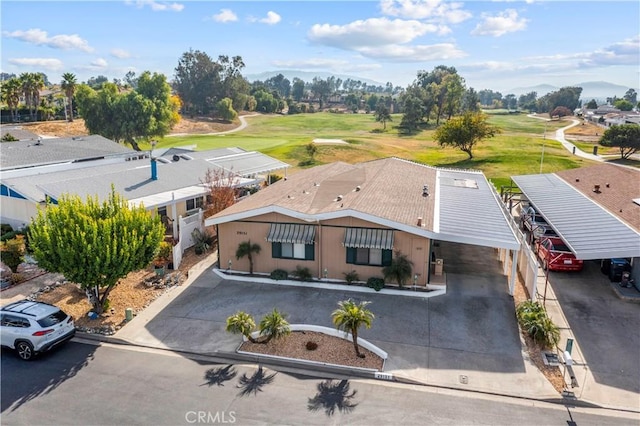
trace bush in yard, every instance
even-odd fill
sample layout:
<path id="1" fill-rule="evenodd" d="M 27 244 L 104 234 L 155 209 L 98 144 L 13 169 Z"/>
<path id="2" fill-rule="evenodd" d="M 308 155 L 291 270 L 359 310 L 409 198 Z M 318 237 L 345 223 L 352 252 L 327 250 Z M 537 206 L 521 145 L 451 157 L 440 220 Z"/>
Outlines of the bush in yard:
<path id="1" fill-rule="evenodd" d="M 271 272 L 270 277 L 271 279 L 276 280 L 284 280 L 288 278 L 288 273 L 286 270 L 280 269 L 276 269 Z"/>
<path id="2" fill-rule="evenodd" d="M 216 238 L 206 230 L 202 231 L 196 227 L 191 233 L 194 244 L 194 250 L 197 255 L 200 255 L 210 250 Z"/>
<path id="3" fill-rule="evenodd" d="M 310 351 L 316 350 L 318 348 L 318 344 L 316 342 L 312 341 L 307 341 L 306 345 L 306 349 Z"/>
<path id="4" fill-rule="evenodd" d="M 369 288 L 373 288 L 375 291 L 379 291 L 384 288 L 385 284 L 384 279 L 379 277 L 370 277 L 367 281 L 367 285 Z"/>
<path id="5" fill-rule="evenodd" d="M 516 309 L 516 317 L 521 327 L 533 340 L 544 348 L 552 348 L 556 346 L 560 339 L 560 333 L 558 328 L 548 316 L 545 309 L 539 302 L 526 301 L 519 304 Z"/>
<path id="6" fill-rule="evenodd" d="M 17 272 L 18 267 L 24 260 L 25 249 L 24 238 L 22 235 L 18 235 L 16 238 L 3 242 L 1 255 L 2 261 L 6 266 L 10 268 L 12 272 Z"/>
<path id="7" fill-rule="evenodd" d="M 359 277 L 358 273 L 354 270 L 351 270 L 353 271 L 343 273 L 343 274 L 345 277 L 346 282 L 349 284 L 351 284 L 357 281 L 359 281 Z"/>
<path id="8" fill-rule="evenodd" d="M 266 343 L 273 339 L 278 339 L 288 335 L 291 331 L 285 315 L 274 309 L 271 313 L 267 314 L 261 321 L 259 325 L 259 329 L 261 337 L 257 340 L 250 335 L 255 330 L 256 326 L 255 321 L 251 315 L 243 311 L 239 311 L 227 318 L 226 323 L 226 331 L 235 334 L 240 334 L 247 338 L 252 343 Z"/>
<path id="9" fill-rule="evenodd" d="M 309 268 L 298 265 L 297 267 L 296 265 L 296 270 L 292 272 L 292 275 L 298 279 L 302 281 L 311 281 L 313 276 Z"/>

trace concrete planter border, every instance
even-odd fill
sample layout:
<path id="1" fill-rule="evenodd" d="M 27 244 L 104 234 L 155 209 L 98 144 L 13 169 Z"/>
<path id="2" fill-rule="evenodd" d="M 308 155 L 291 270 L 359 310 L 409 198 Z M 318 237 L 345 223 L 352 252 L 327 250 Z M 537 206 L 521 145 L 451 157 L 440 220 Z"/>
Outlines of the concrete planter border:
<path id="1" fill-rule="evenodd" d="M 290 324 L 290 328 L 292 332 L 297 331 L 309 331 L 321 333 L 353 342 L 353 336 L 349 333 L 345 333 L 336 329 L 322 326 L 303 324 Z M 254 352 L 243 351 L 238 348 L 235 352 L 247 355 L 264 357 L 283 360 L 292 360 L 303 364 L 339 367 L 344 367 L 344 365 L 320 362 L 321 361 L 313 361 L 296 358 L 292 358 L 266 354 L 258 354 Z M 388 357 L 388 353 L 362 338 L 358 338 L 358 345 L 372 352 L 378 356 L 383 360 L 383 368 L 379 371 L 383 371 Z M 349 368 L 365 371 L 373 372 L 377 372 L 380 370 L 361 367 L 355 367 L 349 366 Z M 259 330 L 250 334 L 254 338 L 258 338 L 261 336 Z M 243 343 L 249 340 L 243 335 Z"/>
<path id="2" fill-rule="evenodd" d="M 385 288 L 378 291 L 371 288 L 361 286 L 340 284 L 342 281 L 335 280 L 311 281 L 306 282 L 290 280 L 273 280 L 267 276 L 250 276 L 237 271 L 227 271 L 234 274 L 228 274 L 223 270 L 217 268 L 213 268 L 213 272 L 224 279 L 241 282 L 260 282 L 268 284 L 333 290 L 348 291 L 364 293 L 385 294 L 409 297 L 428 298 L 446 294 L 446 285 L 427 285 L 428 291 L 411 291 L 412 286 L 406 286 L 404 290 Z"/>

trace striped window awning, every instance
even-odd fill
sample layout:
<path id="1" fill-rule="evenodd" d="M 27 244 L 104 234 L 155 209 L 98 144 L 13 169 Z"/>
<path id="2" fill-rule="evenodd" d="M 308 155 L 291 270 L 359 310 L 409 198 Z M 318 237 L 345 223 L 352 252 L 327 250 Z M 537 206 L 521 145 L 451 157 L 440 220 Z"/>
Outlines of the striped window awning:
<path id="1" fill-rule="evenodd" d="M 393 249 L 394 235 L 394 231 L 387 229 L 355 228 L 348 228 L 346 231 L 343 245 L 346 247 L 359 248 L 364 248 L 385 249 L 389 250 Z"/>
<path id="2" fill-rule="evenodd" d="M 289 243 L 300 244 L 313 244 L 315 237 L 316 227 L 312 225 L 277 223 L 272 223 L 270 227 L 269 233 L 266 239 L 269 242 Z"/>

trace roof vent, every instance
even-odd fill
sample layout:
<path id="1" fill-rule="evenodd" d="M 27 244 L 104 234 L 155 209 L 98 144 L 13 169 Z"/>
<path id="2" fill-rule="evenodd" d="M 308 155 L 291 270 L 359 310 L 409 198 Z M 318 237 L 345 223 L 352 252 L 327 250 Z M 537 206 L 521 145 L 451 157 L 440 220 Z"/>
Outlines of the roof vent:
<path id="1" fill-rule="evenodd" d="M 320 186 L 320 184 L 316 182 L 315 181 L 313 185 L 316 187 Z"/>
<path id="2" fill-rule="evenodd" d="M 578 178 L 575 179 L 576 182 L 580 182 L 580 179 Z"/>
<path id="3" fill-rule="evenodd" d="M 594 185 L 594 187 L 593 192 L 596 193 L 601 193 L 600 189 L 600 185 L 596 185 L 598 184 Z"/>
<path id="4" fill-rule="evenodd" d="M 608 183 L 605 184 L 606 188 L 610 188 L 610 184 Z"/>
<path id="5" fill-rule="evenodd" d="M 190 156 L 186 154 L 180 154 L 180 158 L 182 158 L 186 160 L 193 160 L 193 157 Z"/>
<path id="6" fill-rule="evenodd" d="M 176 162 L 180 160 L 180 156 L 176 154 L 174 154 L 172 158 L 174 162 L 175 161 Z"/>
<path id="7" fill-rule="evenodd" d="M 39 136 L 35 144 L 36 145 L 38 146 L 42 145 L 42 138 L 40 137 Z"/>
<path id="8" fill-rule="evenodd" d="M 355 187 L 355 192 L 359 192 L 361 189 L 361 185 L 360 187 L 359 185 Z"/>
<path id="9" fill-rule="evenodd" d="M 423 197 L 425 197 L 429 196 L 429 189 L 428 185 L 425 184 L 423 187 L 422 194 Z"/>
<path id="10" fill-rule="evenodd" d="M 343 195 L 338 195 L 336 199 L 336 201 L 341 201 L 343 199 Z"/>
<path id="11" fill-rule="evenodd" d="M 417 220 L 417 225 L 418 227 L 422 227 L 422 222 L 423 218 L 422 217 L 418 217 Z"/>

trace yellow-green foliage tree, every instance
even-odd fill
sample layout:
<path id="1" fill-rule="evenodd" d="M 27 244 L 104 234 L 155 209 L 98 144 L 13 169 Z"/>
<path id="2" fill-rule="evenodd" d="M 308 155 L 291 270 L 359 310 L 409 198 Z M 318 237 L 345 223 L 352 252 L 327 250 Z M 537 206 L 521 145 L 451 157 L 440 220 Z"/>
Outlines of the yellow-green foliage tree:
<path id="1" fill-rule="evenodd" d="M 500 129 L 489 124 L 487 114 L 467 112 L 461 116 L 454 117 L 450 119 L 438 128 L 435 133 L 435 140 L 442 146 L 452 146 L 457 148 L 466 153 L 471 160 L 473 156 L 472 151 L 476 144 L 485 139 L 490 138 L 500 133 Z"/>
<path id="2" fill-rule="evenodd" d="M 142 206 L 130 207 L 127 201 L 113 190 L 107 200 L 101 202 L 97 197 L 88 197 L 84 202 L 77 196 L 62 196 L 57 204 L 49 204 L 45 209 L 41 209 L 29 229 L 29 240 L 34 256 L 41 267 L 49 271 L 63 274 L 65 278 L 80 285 L 85 290 L 95 312 L 99 314 L 103 312 L 110 292 L 120 280 L 132 271 L 144 268 L 154 259 L 164 235 L 164 228 L 158 217 L 152 217 Z"/>

